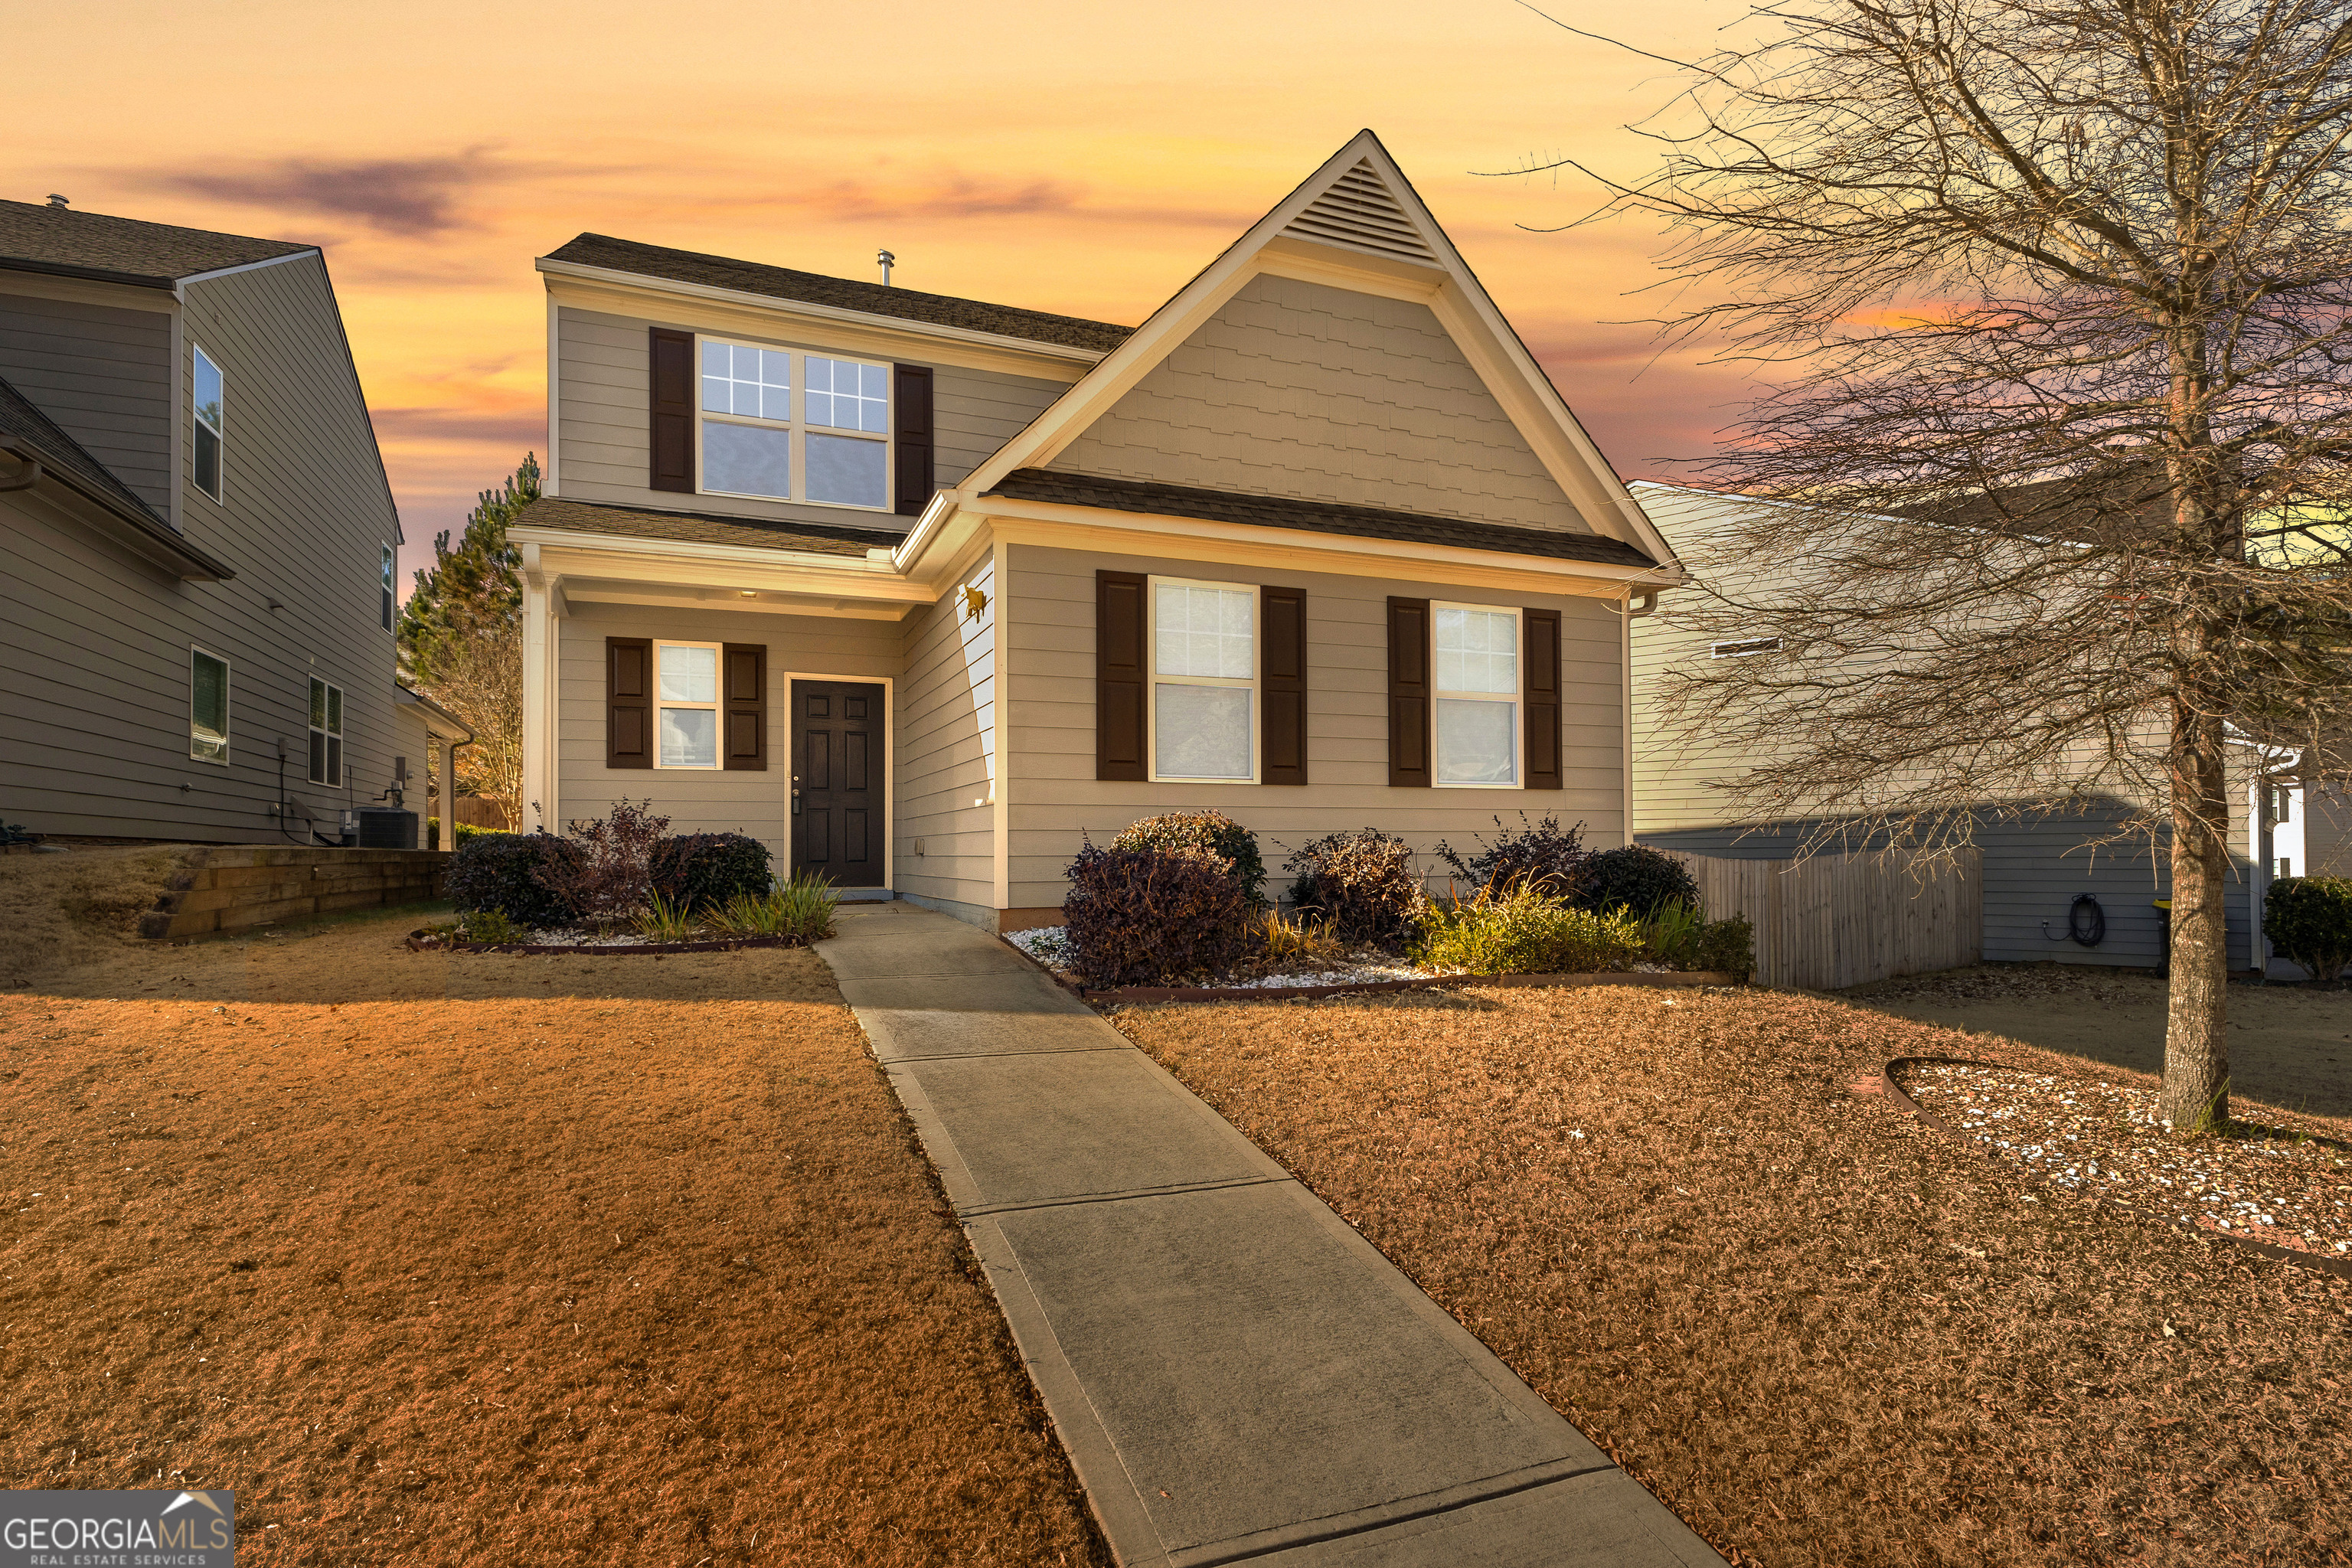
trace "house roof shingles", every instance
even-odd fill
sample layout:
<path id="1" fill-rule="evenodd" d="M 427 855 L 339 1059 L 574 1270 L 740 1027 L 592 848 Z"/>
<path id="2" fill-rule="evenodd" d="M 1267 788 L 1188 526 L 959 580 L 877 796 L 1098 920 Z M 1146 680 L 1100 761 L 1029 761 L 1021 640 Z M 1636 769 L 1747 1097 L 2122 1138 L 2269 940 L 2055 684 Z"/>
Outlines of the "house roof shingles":
<path id="1" fill-rule="evenodd" d="M 895 548 L 905 540 L 899 531 L 659 510 L 544 497 L 527 505 L 512 524 L 572 532 L 826 554 L 862 559 L 869 549 Z"/>
<path id="2" fill-rule="evenodd" d="M 0 200 L 0 268 L 38 271 L 162 288 L 198 274 L 318 250 L 313 245 L 224 234 L 36 204 Z"/>
<path id="3" fill-rule="evenodd" d="M 547 259 L 814 304 L 867 314 L 1102 353 L 1117 348 L 1134 328 L 800 271 L 783 268 L 651 245 L 584 232 L 551 253 Z"/>
<path id="4" fill-rule="evenodd" d="M 1381 509 L 1214 490 L 1026 468 L 1011 472 L 988 493 L 1010 499 L 1362 537 L 1643 568 L 1659 564 L 1634 546 L 1604 536 L 1523 528 Z"/>

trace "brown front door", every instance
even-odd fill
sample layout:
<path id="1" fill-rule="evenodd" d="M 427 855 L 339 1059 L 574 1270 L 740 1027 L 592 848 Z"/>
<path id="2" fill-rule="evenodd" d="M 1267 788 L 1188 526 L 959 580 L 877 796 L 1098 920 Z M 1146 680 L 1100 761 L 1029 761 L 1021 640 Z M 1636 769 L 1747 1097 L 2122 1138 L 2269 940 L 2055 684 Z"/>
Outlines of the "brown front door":
<path id="1" fill-rule="evenodd" d="M 885 781 L 883 775 L 886 729 L 885 688 L 873 684 L 794 679 L 791 684 L 793 712 L 793 869 L 848 888 L 877 888 L 884 885 Z"/>

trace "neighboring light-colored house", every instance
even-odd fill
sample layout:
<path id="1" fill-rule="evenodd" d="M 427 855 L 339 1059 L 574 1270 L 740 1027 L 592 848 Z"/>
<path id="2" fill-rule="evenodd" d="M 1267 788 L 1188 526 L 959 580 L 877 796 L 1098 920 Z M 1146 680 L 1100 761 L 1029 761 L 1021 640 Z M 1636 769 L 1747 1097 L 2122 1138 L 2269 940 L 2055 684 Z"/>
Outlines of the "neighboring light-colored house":
<path id="1" fill-rule="evenodd" d="M 2112 800 L 2061 815 L 2016 816 L 1988 801 L 1971 829 L 1983 853 L 1984 958 L 1995 962 L 2039 961 L 2149 967 L 2160 963 L 2165 938 L 2156 900 L 2169 896 L 2168 837 L 2160 838 L 2154 858 L 2146 841 L 2100 844 L 2129 814 L 2124 802 Z M 1656 713 L 1657 698 L 1667 671 L 1708 659 L 1773 657 L 1769 637 L 1708 639 L 1662 616 L 1635 620 L 1632 635 L 1635 727 L 1633 807 L 1635 837 L 1654 847 L 1727 858 L 1770 859 L 1791 857 L 1824 817 L 1759 823 L 1745 820 L 1722 785 L 1759 760 L 1714 737 L 1671 725 Z M 2293 875 L 2308 872 L 2295 831 L 2274 844 L 2279 814 L 2298 824 L 2303 816 L 2301 784 L 2267 778 L 2263 748 L 2233 746 L 2236 814 L 2231 829 L 2233 875 L 2225 899 L 2232 969 L 2253 968 L 2262 895 L 2286 856 Z M 1749 502 L 1745 497 L 1639 481 L 1632 489 L 1697 582 L 1717 572 L 1735 573 L 1744 595 L 1769 595 L 1773 571 L 1727 542 Z M 2096 946 L 2084 946 L 2069 934 L 2073 905 L 2084 894 L 2099 901 L 2105 932 Z"/>
<path id="2" fill-rule="evenodd" d="M 1610 846 L 1627 834 L 1627 603 L 1679 579 L 1666 547 L 1374 136 L 1356 137 L 1134 330 L 584 235 L 543 258 L 551 342 L 548 492 L 510 530 L 525 558 L 525 825 L 555 828 L 646 796 L 681 829 L 740 830 L 768 841 L 782 867 L 912 899 L 998 930 L 1055 921 L 1072 854 L 1154 811 L 1213 805 L 1263 835 L 1269 862 L 1318 834 L 1373 824 L 1427 847 L 1549 811 Z"/>
<path id="3" fill-rule="evenodd" d="M 46 205 L 0 201 L 0 642 L 6 675 L 0 699 L 0 815 L 47 834 L 230 843 L 340 841 L 345 810 L 365 805 L 390 783 L 402 745 L 394 718 L 392 562 L 401 533 L 322 256 L 317 247 L 225 235 L 75 211 L 58 197 Z"/>

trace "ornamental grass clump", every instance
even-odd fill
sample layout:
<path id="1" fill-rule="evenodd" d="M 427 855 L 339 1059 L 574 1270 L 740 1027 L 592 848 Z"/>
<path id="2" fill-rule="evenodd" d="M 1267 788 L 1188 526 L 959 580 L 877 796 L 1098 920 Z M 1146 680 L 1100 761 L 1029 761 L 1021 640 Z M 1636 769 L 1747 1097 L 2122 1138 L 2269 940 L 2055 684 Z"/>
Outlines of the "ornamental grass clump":
<path id="1" fill-rule="evenodd" d="M 2264 900 L 2263 931 L 2279 952 L 2309 973 L 2317 984 L 2336 984 L 2352 959 L 2352 878 L 2304 878 L 2279 879 L 2271 885 Z"/>
<path id="2" fill-rule="evenodd" d="M 1300 912 L 1327 922 L 1340 941 L 1399 948 L 1411 942 L 1430 901 L 1412 862 L 1412 850 L 1405 841 L 1368 827 L 1355 832 L 1335 833 L 1307 843 L 1286 860 L 1285 868 L 1297 874 L 1291 900 Z"/>
<path id="3" fill-rule="evenodd" d="M 1087 841 L 1066 871 L 1071 889 L 1063 907 L 1074 972 L 1084 984 L 1099 987 L 1155 984 L 1220 974 L 1247 949 L 1250 904 L 1227 859 L 1198 847 L 1101 847 Z"/>
<path id="4" fill-rule="evenodd" d="M 1471 973 L 1578 973 L 1628 970 L 1647 955 L 1643 926 L 1621 910 L 1604 913 L 1576 908 L 1522 884 L 1499 892 L 1490 886 L 1466 900 L 1433 905 L 1421 916 L 1413 959 L 1424 967 Z"/>
<path id="5" fill-rule="evenodd" d="M 656 891 L 649 895 L 646 908 L 638 912 L 633 922 L 636 933 L 655 942 L 676 942 L 690 941 L 698 933 L 698 922 L 688 905 L 670 900 Z"/>
<path id="6" fill-rule="evenodd" d="M 1261 891 L 1266 874 L 1256 836 L 1216 810 L 1202 809 L 1162 814 L 1136 821 L 1111 841 L 1113 849 L 1192 848 L 1204 851 L 1229 862 L 1233 877 L 1254 909 L 1265 903 Z"/>
<path id="7" fill-rule="evenodd" d="M 761 893 L 740 892 L 709 914 L 710 924 L 731 935 L 752 937 L 794 937 L 812 942 L 834 935 L 835 914 L 840 900 L 836 889 L 823 880 L 802 873 L 787 883 Z"/>

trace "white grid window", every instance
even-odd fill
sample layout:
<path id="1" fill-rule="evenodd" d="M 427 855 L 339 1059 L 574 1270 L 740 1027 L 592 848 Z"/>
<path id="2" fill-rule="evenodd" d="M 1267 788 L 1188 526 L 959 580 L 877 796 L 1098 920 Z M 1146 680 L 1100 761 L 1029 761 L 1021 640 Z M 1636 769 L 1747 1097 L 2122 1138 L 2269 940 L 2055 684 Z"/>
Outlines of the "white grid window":
<path id="1" fill-rule="evenodd" d="M 193 759 L 224 764 L 228 763 L 230 668 L 229 662 L 197 648 L 191 648 L 191 716 L 189 754 Z"/>
<path id="2" fill-rule="evenodd" d="M 661 642 L 656 645 L 656 766 L 671 768 L 718 769 L 720 646 Z"/>
<path id="3" fill-rule="evenodd" d="M 225 446 L 225 379 L 218 366 L 202 348 L 192 345 L 192 409 L 194 424 L 194 479 L 198 489 L 216 501 L 224 495 L 223 463 Z"/>
<path id="4" fill-rule="evenodd" d="M 700 484 L 703 491 L 877 510 L 889 507 L 890 367 L 705 338 L 700 343 Z M 793 400 L 796 378 L 802 405 L 796 416 Z"/>
<path id="5" fill-rule="evenodd" d="M 1441 785 L 1513 787 L 1519 784 L 1520 618 L 1517 612 L 1479 606 L 1433 605 L 1436 783 Z"/>
<path id="6" fill-rule="evenodd" d="M 312 677 L 309 681 L 309 735 L 308 778 L 311 784 L 341 788 L 343 782 L 343 691 L 336 686 Z"/>
<path id="7" fill-rule="evenodd" d="M 1152 711 L 1152 771 L 1154 778 L 1236 782 L 1255 782 L 1256 629 L 1255 587 L 1155 578 L 1151 580 Z"/>

